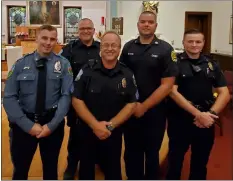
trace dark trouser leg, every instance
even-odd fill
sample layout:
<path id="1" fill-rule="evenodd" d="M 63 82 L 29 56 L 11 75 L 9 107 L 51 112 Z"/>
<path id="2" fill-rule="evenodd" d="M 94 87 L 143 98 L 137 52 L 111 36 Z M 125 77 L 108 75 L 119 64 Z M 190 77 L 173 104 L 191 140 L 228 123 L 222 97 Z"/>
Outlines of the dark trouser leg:
<path id="1" fill-rule="evenodd" d="M 191 145 L 191 152 L 192 150 L 191 161 L 190 174 L 189 179 L 192 180 L 204 180 L 206 179 L 207 171 L 207 165 L 209 158 L 214 142 L 214 134 L 215 134 L 214 130 L 214 126 L 210 128 L 201 128 L 193 127 L 193 137 Z"/>
<path id="2" fill-rule="evenodd" d="M 144 135 L 145 149 L 145 180 L 154 180 L 159 179 L 159 172 L 160 168 L 159 161 L 159 151 L 163 140 L 166 124 L 166 120 L 165 113 L 163 113 L 163 110 L 157 109 L 153 110 L 151 110 L 143 117 L 143 121 L 145 125 Z"/>
<path id="3" fill-rule="evenodd" d="M 185 154 L 187 151 L 191 142 L 191 138 L 192 134 L 191 131 L 192 121 L 191 119 L 189 124 L 180 123 L 180 122 L 182 118 L 168 118 L 168 131 L 167 129 L 169 140 L 169 144 L 168 163 L 168 169 L 166 177 L 166 180 L 180 180 L 182 171 L 183 162 Z M 185 120 L 183 121 L 187 122 L 190 120 Z"/>
<path id="4" fill-rule="evenodd" d="M 100 142 L 100 146 L 101 154 L 103 154 L 104 159 L 103 161 L 105 170 L 104 171 L 105 176 L 105 180 L 120 180 L 122 179 L 121 170 L 121 158 L 122 140 L 122 131 L 118 128 L 116 128 L 112 133 L 110 137 L 105 140 L 101 141 L 98 142 Z"/>
<path id="5" fill-rule="evenodd" d="M 38 141 L 37 141 L 36 137 L 33 137 L 27 133 L 26 133 L 22 130 L 17 125 L 13 125 L 13 127 L 11 129 L 11 137 L 10 141 L 11 145 L 10 144 L 11 156 L 14 168 L 12 180 L 27 180 L 28 178 L 28 172 L 30 168 L 31 163 L 36 150 Z"/>
<path id="6" fill-rule="evenodd" d="M 65 180 L 70 179 L 74 179 L 75 172 L 76 172 L 79 160 L 79 150 L 80 145 L 78 131 L 78 125 L 76 124 L 70 127 L 69 139 L 68 144 L 68 148 L 67 146 L 68 151 L 67 162 L 68 162 L 67 167 L 65 172 L 64 177 Z"/>
<path id="7" fill-rule="evenodd" d="M 143 122 L 139 119 L 132 117 L 123 125 L 124 127 L 124 132 L 125 150 L 124 157 L 126 170 L 126 174 L 128 178 L 128 180 L 143 180 L 144 178 L 144 149 L 143 134 L 143 130 L 142 128 Z"/>
<path id="8" fill-rule="evenodd" d="M 52 134 L 47 137 L 41 138 L 40 142 L 39 140 L 40 147 L 40 151 L 43 167 L 43 180 L 56 180 L 58 179 L 58 175 L 57 171 L 58 161 L 60 150 L 62 143 L 64 135 L 64 120 L 56 129 Z"/>
<path id="9" fill-rule="evenodd" d="M 79 130 L 81 146 L 80 158 L 79 178 L 81 180 L 94 180 L 95 178 L 95 168 L 96 154 L 98 139 L 94 134 L 92 130 L 86 125 L 82 125 L 82 127 L 80 127 L 80 132 Z"/>

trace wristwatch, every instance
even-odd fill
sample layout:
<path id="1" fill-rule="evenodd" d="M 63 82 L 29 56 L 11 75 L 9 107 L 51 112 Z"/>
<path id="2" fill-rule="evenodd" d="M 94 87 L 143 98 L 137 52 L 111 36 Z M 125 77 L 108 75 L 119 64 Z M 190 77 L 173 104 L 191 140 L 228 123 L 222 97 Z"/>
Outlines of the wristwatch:
<path id="1" fill-rule="evenodd" d="M 218 116 L 216 112 L 212 110 L 209 110 L 209 113 L 213 114 L 217 116 Z"/>
<path id="2" fill-rule="evenodd" d="M 115 128 L 112 122 L 109 122 L 110 124 L 106 126 L 107 129 L 112 132 L 114 129 Z"/>

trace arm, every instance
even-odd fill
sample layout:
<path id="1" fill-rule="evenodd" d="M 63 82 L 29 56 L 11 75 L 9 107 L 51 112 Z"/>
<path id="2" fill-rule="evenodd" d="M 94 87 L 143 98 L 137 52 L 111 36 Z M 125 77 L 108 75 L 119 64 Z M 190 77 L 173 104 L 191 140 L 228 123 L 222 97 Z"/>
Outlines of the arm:
<path id="1" fill-rule="evenodd" d="M 149 98 L 144 101 L 143 104 L 147 110 L 151 108 L 159 103 L 170 93 L 175 82 L 175 78 L 178 74 L 178 68 L 176 62 L 176 55 L 172 47 L 169 47 L 161 61 L 162 63 L 162 67 L 161 67 L 163 71 L 162 73 L 161 84 L 152 94 Z"/>
<path id="2" fill-rule="evenodd" d="M 218 96 L 215 102 L 212 106 L 210 110 L 214 111 L 215 112 L 218 114 L 224 109 L 230 100 L 230 98 L 229 89 L 228 91 L 226 80 L 218 64 L 216 63 L 214 63 L 215 69 L 215 79 L 214 84 L 213 86 L 218 94 Z"/>
<path id="3" fill-rule="evenodd" d="M 64 118 L 66 115 L 69 109 L 71 101 L 71 94 L 73 86 L 73 76 L 71 67 L 69 63 L 67 61 L 66 67 L 65 65 L 65 71 L 64 75 L 62 79 L 61 96 L 58 102 L 58 106 L 54 117 L 47 125 L 50 130 L 50 131 L 54 131 Z"/>
<path id="4" fill-rule="evenodd" d="M 115 127 L 117 127 L 124 123 L 124 122 L 130 118 L 130 117 L 134 112 L 136 105 L 135 103 L 128 103 L 117 115 L 110 120 L 114 126 Z"/>
<path id="5" fill-rule="evenodd" d="M 9 121 L 16 124 L 24 131 L 28 133 L 29 133 L 32 128 L 34 124 L 31 120 L 26 117 L 21 108 L 18 101 L 19 93 L 20 89 L 19 88 L 19 81 L 17 81 L 17 77 L 20 69 L 20 61 L 22 60 L 20 60 L 14 64 L 8 74 L 8 79 L 7 79 L 5 88 L 4 92 L 3 105 L 8 117 Z"/>
<path id="6" fill-rule="evenodd" d="M 138 94 L 137 87 L 134 77 L 134 75 L 130 75 L 129 78 L 128 92 L 127 97 L 127 103 L 121 111 L 114 117 L 109 121 L 112 123 L 113 127 L 117 127 L 119 126 L 129 119 L 134 112 L 136 107 L 137 95 Z"/>
<path id="7" fill-rule="evenodd" d="M 148 97 L 150 98 L 147 98 L 143 103 L 142 102 L 143 106 L 145 106 L 147 110 L 160 103 L 171 91 L 175 81 L 175 77 L 171 77 L 167 78 L 162 78 L 161 81 L 161 85 Z"/>
<path id="8" fill-rule="evenodd" d="M 72 104 L 76 112 L 80 117 L 82 120 L 88 124 L 90 128 L 94 129 L 95 126 L 99 123 L 93 115 L 88 109 L 86 105 L 83 100 L 78 99 L 75 97 L 73 97 L 72 100 Z"/>
<path id="9" fill-rule="evenodd" d="M 216 92 L 218 93 L 218 96 L 214 104 L 211 108 L 210 110 L 211 110 L 218 114 L 224 109 L 230 100 L 230 96 L 229 91 L 227 87 L 218 87 L 220 88 L 216 88 Z"/>
<path id="10" fill-rule="evenodd" d="M 169 95 L 176 103 L 178 105 L 183 109 L 190 113 L 191 114 L 195 117 L 201 113 L 198 109 L 197 109 L 182 95 L 177 91 L 178 87 L 177 85 L 174 85 L 172 89 L 172 90 Z"/>

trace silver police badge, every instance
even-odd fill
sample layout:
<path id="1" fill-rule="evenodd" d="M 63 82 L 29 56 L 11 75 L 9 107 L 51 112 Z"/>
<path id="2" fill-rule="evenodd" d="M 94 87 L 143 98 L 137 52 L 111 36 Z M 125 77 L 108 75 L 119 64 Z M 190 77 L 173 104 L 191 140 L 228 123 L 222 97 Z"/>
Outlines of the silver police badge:
<path id="1" fill-rule="evenodd" d="M 57 73 L 61 73 L 61 65 L 60 61 L 56 61 L 55 65 L 54 66 L 54 72 Z"/>

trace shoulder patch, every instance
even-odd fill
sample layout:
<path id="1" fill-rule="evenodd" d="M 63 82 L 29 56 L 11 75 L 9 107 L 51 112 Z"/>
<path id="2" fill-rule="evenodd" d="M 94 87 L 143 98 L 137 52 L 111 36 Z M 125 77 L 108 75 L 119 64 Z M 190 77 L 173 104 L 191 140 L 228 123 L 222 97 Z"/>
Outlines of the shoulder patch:
<path id="1" fill-rule="evenodd" d="M 68 70 L 68 75 L 69 73 L 72 77 L 73 75 L 73 73 L 71 65 L 69 63 Z"/>
<path id="2" fill-rule="evenodd" d="M 177 58 L 176 53 L 174 50 L 171 52 L 171 57 L 172 61 L 177 62 Z"/>
<path id="3" fill-rule="evenodd" d="M 8 74 L 7 78 L 11 77 L 12 73 L 13 74 L 15 68 L 15 64 L 16 64 L 15 62 L 12 66 L 11 70 L 8 72 Z"/>

